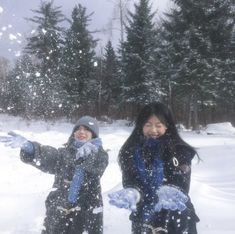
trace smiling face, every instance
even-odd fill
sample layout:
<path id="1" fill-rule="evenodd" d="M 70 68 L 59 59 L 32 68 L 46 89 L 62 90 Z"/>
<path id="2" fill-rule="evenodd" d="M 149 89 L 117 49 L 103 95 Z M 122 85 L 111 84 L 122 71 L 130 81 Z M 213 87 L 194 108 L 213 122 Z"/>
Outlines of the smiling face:
<path id="1" fill-rule="evenodd" d="M 158 138 L 163 135 L 164 135 L 167 129 L 166 125 L 161 122 L 156 115 L 152 115 L 144 125 L 143 128 L 143 135 L 148 138 L 152 138 L 154 139 Z"/>
<path id="2" fill-rule="evenodd" d="M 92 133 L 89 129 L 84 126 L 79 126 L 79 127 L 74 133 L 74 137 L 76 140 L 83 141 L 88 141 L 92 139 Z"/>

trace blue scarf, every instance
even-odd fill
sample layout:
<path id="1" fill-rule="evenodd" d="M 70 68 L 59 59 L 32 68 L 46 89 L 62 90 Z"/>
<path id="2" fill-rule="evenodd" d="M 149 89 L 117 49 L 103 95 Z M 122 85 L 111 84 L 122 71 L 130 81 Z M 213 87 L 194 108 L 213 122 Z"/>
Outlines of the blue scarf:
<path id="1" fill-rule="evenodd" d="M 159 154 L 161 141 L 157 139 L 153 139 L 151 138 L 145 140 L 142 146 L 138 145 L 136 148 L 134 155 L 134 162 L 140 177 L 144 191 L 143 191 L 145 196 L 146 202 L 150 202 L 154 199 L 156 192 L 157 189 L 162 185 L 163 179 L 163 162 L 161 159 Z"/>
<path id="2" fill-rule="evenodd" d="M 102 143 L 101 138 L 92 138 L 91 140 L 87 141 L 82 141 L 75 139 L 74 138 L 73 145 L 75 148 L 79 148 L 85 144 L 85 143 L 89 142 L 98 147 L 102 146 Z"/>
<path id="3" fill-rule="evenodd" d="M 163 166 L 163 162 L 160 157 L 160 153 L 161 141 L 158 139 L 154 139 L 150 138 L 145 140 L 142 146 L 140 145 L 137 146 L 134 155 L 134 162 L 136 167 L 139 174 L 142 185 L 144 196 L 143 198 L 144 202 L 143 206 L 142 215 L 143 222 L 148 223 L 153 219 L 155 213 L 153 208 L 155 203 L 157 202 L 156 191 L 162 184 L 164 175 Z"/>
<path id="4" fill-rule="evenodd" d="M 79 192 L 84 181 L 84 177 L 85 173 L 84 169 L 83 169 L 78 166 L 75 170 L 72 181 L 70 185 L 68 197 L 68 201 L 72 204 L 75 204 L 77 201 L 79 194 Z M 102 142 L 100 138 L 92 138 L 89 142 L 98 147 L 98 148 L 102 146 Z M 74 140 L 73 145 L 75 146 L 73 147 L 79 148 L 89 141 L 85 141 Z"/>

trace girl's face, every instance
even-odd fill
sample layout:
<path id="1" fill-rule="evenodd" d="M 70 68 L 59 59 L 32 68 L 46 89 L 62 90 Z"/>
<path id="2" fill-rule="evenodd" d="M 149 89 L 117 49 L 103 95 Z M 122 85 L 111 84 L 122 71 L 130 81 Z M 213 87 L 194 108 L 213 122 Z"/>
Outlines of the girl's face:
<path id="1" fill-rule="evenodd" d="M 144 125 L 143 128 L 143 135 L 148 138 L 152 138 L 154 139 L 158 138 L 163 135 L 164 135 L 167 129 L 166 125 L 161 122 L 156 115 L 152 115 Z"/>
<path id="2" fill-rule="evenodd" d="M 92 139 L 92 132 L 85 127 L 83 126 L 79 126 L 79 127 L 74 133 L 74 137 L 76 140 L 83 141 L 88 141 Z"/>

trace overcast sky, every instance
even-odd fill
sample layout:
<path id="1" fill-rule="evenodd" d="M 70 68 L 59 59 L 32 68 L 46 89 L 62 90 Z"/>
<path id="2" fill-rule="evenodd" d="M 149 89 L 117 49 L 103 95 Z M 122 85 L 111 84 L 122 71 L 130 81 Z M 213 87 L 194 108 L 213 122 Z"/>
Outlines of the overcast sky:
<path id="1" fill-rule="evenodd" d="M 14 58 L 20 55 L 20 51 L 24 44 L 24 36 L 29 35 L 32 30 L 36 26 L 24 19 L 33 15 L 32 9 L 38 9 L 40 4 L 41 0 L 0 0 L 0 55 L 10 59 Z M 78 3 L 82 4 L 83 6 L 87 8 L 87 14 L 94 12 L 91 19 L 90 26 L 90 30 L 99 30 L 107 27 L 108 24 L 111 20 L 114 14 L 115 8 L 115 2 L 118 2 L 120 0 L 54 0 L 54 6 L 61 6 L 62 13 L 69 17 L 70 17 L 73 7 Z M 99 46 L 100 48 L 107 43 L 107 39 L 111 39 L 115 45 L 118 40 L 119 34 L 118 30 L 114 30 L 113 34 L 106 32 L 99 33 L 94 35 L 94 39 L 100 39 Z M 169 8 L 169 4 L 170 0 L 150 0 L 153 4 L 153 10 L 158 10 L 159 13 Z M 129 0 L 130 7 L 136 0 Z M 115 20 L 113 23 L 115 24 Z"/>

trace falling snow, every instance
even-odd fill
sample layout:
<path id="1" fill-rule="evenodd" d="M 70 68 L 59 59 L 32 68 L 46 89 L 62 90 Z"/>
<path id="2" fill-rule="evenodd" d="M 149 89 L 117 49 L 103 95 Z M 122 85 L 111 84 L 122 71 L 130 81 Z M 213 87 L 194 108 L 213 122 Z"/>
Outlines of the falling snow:
<path id="1" fill-rule="evenodd" d="M 198 165 L 197 161 L 193 162 L 192 175 L 192 182 L 190 191 L 190 195 L 195 206 L 197 213 L 201 220 L 198 225 L 198 233 L 207 234 L 233 234 L 235 230 L 235 195 L 235 174 L 234 170 L 235 160 L 235 146 L 234 135 L 230 133 L 220 135 L 217 127 L 217 133 L 214 135 L 207 135 L 205 131 L 198 134 L 189 131 L 181 132 L 181 134 L 185 140 L 197 148 L 202 161 Z M 50 175 L 21 162 L 19 158 L 19 150 L 6 147 L 2 144 L 0 144 L 1 155 L 0 160 L 0 175 L 2 179 L 0 181 L 1 192 L 0 213 L 0 232 L 15 234 L 21 233 L 28 234 L 40 234 L 45 213 L 45 200 L 51 189 L 54 177 Z M 129 218 L 129 211 L 110 206 L 108 202 L 107 193 L 121 188 L 121 175 L 117 161 L 118 151 L 131 132 L 131 128 L 124 125 L 125 121 L 118 121 L 110 125 L 101 125 L 100 131 L 105 150 L 109 150 L 109 164 L 102 178 L 101 182 L 104 201 L 104 234 L 111 234 L 130 233 L 131 225 Z M 11 130 L 18 130 L 19 133 L 32 140 L 55 147 L 61 147 L 67 140 L 74 125 L 63 121 L 50 123 L 49 122 L 35 121 L 29 122 L 18 118 L 0 114 L 0 134 L 2 135 Z M 16 212 L 16 210 L 22 210 L 25 212 Z M 180 224 L 180 219 L 176 221 Z"/>

